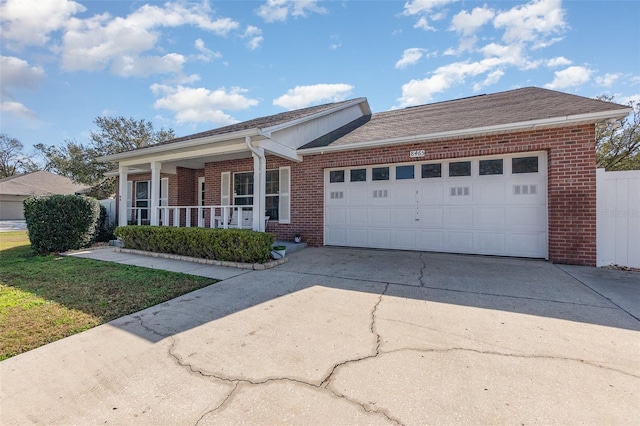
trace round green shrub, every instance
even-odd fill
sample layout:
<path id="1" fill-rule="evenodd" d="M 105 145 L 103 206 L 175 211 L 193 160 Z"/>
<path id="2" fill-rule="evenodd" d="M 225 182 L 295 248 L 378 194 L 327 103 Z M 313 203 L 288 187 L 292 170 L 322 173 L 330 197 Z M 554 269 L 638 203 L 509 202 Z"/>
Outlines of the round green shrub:
<path id="1" fill-rule="evenodd" d="M 55 253 L 87 247 L 91 244 L 95 235 L 100 212 L 100 204 L 96 199 L 75 195 L 48 195 L 29 197 L 24 202 L 24 211 L 31 247 L 39 254 Z"/>

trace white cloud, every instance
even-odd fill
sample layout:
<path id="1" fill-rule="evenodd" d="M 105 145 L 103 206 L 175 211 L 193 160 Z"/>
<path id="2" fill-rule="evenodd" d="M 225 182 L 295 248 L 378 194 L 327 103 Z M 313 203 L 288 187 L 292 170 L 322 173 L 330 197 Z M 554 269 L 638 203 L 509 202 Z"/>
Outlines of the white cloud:
<path id="1" fill-rule="evenodd" d="M 561 7 L 561 0 L 536 0 L 524 5 L 514 7 L 510 10 L 497 13 L 493 22 L 496 28 L 504 28 L 505 31 L 501 39 L 506 43 L 525 42 L 531 42 L 543 46 L 559 40 L 559 38 L 548 39 L 552 35 L 562 33 L 566 29 L 567 25 L 564 19 L 564 11 Z"/>
<path id="2" fill-rule="evenodd" d="M 418 28 L 427 31 L 434 31 L 437 29 L 430 24 L 430 21 L 436 21 L 444 19 L 446 15 L 444 12 L 435 10 L 457 0 L 412 0 L 405 3 L 403 14 L 407 16 L 413 16 L 417 15 L 419 16 L 413 28 Z"/>
<path id="3" fill-rule="evenodd" d="M 426 17 L 423 16 L 418 19 L 414 25 L 414 28 L 417 28 L 422 29 L 426 31 L 436 31 L 436 28 L 430 25 Z"/>
<path id="4" fill-rule="evenodd" d="M 246 44 L 249 49 L 252 50 L 259 48 L 263 40 L 262 30 L 257 27 L 249 25 L 246 30 L 242 37 L 248 40 Z"/>
<path id="5" fill-rule="evenodd" d="M 597 76 L 595 80 L 596 84 L 597 84 L 601 86 L 608 87 L 612 86 L 622 75 L 618 73 L 610 74 L 612 73 L 607 73 L 603 76 Z"/>
<path id="6" fill-rule="evenodd" d="M 0 68 L 2 71 L 0 74 L 0 85 L 3 96 L 7 96 L 10 90 L 17 87 L 35 90 L 38 86 L 45 76 L 44 70 L 38 66 L 30 66 L 27 61 L 13 56 L 0 56 Z"/>
<path id="7" fill-rule="evenodd" d="M 119 75 L 150 75 L 156 73 L 179 72 L 184 61 L 184 56 L 173 53 L 164 56 L 146 55 L 142 54 L 155 48 L 161 35 L 159 28 L 191 25 L 221 36 L 225 36 L 240 27 L 238 23 L 228 18 L 211 19 L 208 3 L 186 5 L 181 3 L 166 3 L 161 7 L 146 4 L 125 17 L 112 17 L 106 13 L 85 19 L 71 18 L 66 24 L 66 31 L 63 37 L 61 64 L 62 68 L 67 71 L 85 70 L 90 71 L 102 70 L 110 66 L 112 71 Z"/>
<path id="8" fill-rule="evenodd" d="M 553 81 L 543 86 L 549 89 L 558 90 L 581 85 L 589 81 L 592 72 L 593 71 L 585 67 L 579 66 L 572 66 L 563 70 L 554 72 L 555 77 Z"/>
<path id="9" fill-rule="evenodd" d="M 500 79 L 504 76 L 505 72 L 499 69 L 489 73 L 484 81 L 480 83 L 475 83 L 472 90 L 477 91 L 481 90 L 485 87 L 498 83 Z"/>
<path id="10" fill-rule="evenodd" d="M 124 55 L 116 57 L 113 61 L 111 67 L 111 71 L 116 75 L 123 77 L 146 77 L 153 74 L 180 73 L 185 62 L 185 57 L 179 54 L 172 53 L 162 56 L 140 56 L 142 57 Z"/>
<path id="11" fill-rule="evenodd" d="M 560 66 L 564 66 L 571 65 L 572 61 L 562 56 L 554 58 L 550 59 L 546 62 L 546 66 L 551 68 Z"/>
<path id="12" fill-rule="evenodd" d="M 0 87 L 0 96 L 1 110 L 17 116 L 32 119 L 36 118 L 36 114 L 23 104 L 14 100 L 13 89 L 23 89 L 36 90 L 45 76 L 45 72 L 41 67 L 29 65 L 27 61 L 16 57 L 8 56 L 0 56 Z"/>
<path id="13" fill-rule="evenodd" d="M 410 16 L 420 14 L 426 14 L 431 13 L 435 9 L 457 0 L 411 0 L 406 2 L 404 6 L 404 15 L 408 15 Z"/>
<path id="14" fill-rule="evenodd" d="M 318 84 L 306 86 L 297 86 L 293 89 L 288 90 L 287 93 L 275 99 L 272 104 L 291 110 L 305 107 L 322 102 L 338 102 L 343 100 L 349 95 L 353 88 L 353 85 L 343 84 Z"/>
<path id="15" fill-rule="evenodd" d="M 21 103 L 13 101 L 2 101 L 0 104 L 0 111 L 10 113 L 22 118 L 35 119 L 37 118 L 36 114 Z"/>
<path id="16" fill-rule="evenodd" d="M 267 2 L 262 5 L 257 9 L 256 13 L 266 22 L 286 21 L 289 15 L 296 17 L 306 17 L 308 13 L 326 13 L 326 9 L 317 5 L 317 0 L 267 0 Z"/>
<path id="17" fill-rule="evenodd" d="M 153 84 L 150 88 L 153 94 L 158 98 L 153 105 L 155 109 L 165 109 L 173 112 L 176 120 L 179 124 L 188 123 L 213 123 L 217 125 L 228 125 L 238 121 L 223 110 L 242 110 L 257 105 L 258 101 L 244 96 L 248 90 L 233 86 L 229 91 L 225 87 L 211 90 L 202 87 L 196 88 L 181 86 L 171 86 L 159 84 Z"/>
<path id="18" fill-rule="evenodd" d="M 406 68 L 408 66 L 416 64 L 424 55 L 428 50 L 421 48 L 407 48 L 403 53 L 402 58 L 395 63 L 395 68 L 400 69 Z"/>
<path id="19" fill-rule="evenodd" d="M 485 6 L 483 7 L 477 7 L 473 9 L 471 13 L 464 10 L 460 12 L 452 18 L 451 29 L 466 36 L 469 36 L 473 34 L 481 27 L 491 20 L 495 15 L 494 11 Z"/>
<path id="20" fill-rule="evenodd" d="M 2 26 L 1 37 L 8 42 L 9 46 L 15 49 L 32 45 L 42 46 L 48 42 L 50 33 L 62 29 L 69 18 L 75 14 L 87 10 L 80 4 L 70 0 L 8 0 L 0 5 L 0 21 Z"/>
<path id="21" fill-rule="evenodd" d="M 466 61 L 453 63 L 437 68 L 430 77 L 419 80 L 414 79 L 410 81 L 402 86 L 402 96 L 398 99 L 399 103 L 398 107 L 404 107 L 421 104 L 431 101 L 435 94 L 445 91 L 455 84 L 463 83 L 468 77 L 476 77 L 483 74 L 488 74 L 484 81 L 476 86 L 478 89 L 499 80 L 504 74 L 501 68 L 510 64 L 512 58 L 506 56 L 502 58 L 498 57 L 489 57 L 476 62 Z"/>
<path id="22" fill-rule="evenodd" d="M 618 98 L 614 98 L 614 102 L 621 103 L 619 104 L 625 105 L 640 103 L 640 94 L 631 94 L 633 95 L 626 96 L 622 96 Z"/>
<path id="23" fill-rule="evenodd" d="M 567 28 L 560 0 L 533 0 L 523 5 L 518 5 L 507 10 L 493 10 L 486 6 L 477 7 L 470 11 L 462 11 L 452 18 L 450 28 L 460 35 L 458 48 L 449 47 L 444 51 L 443 56 L 460 55 L 466 52 L 474 55 L 481 54 L 483 59 L 474 60 L 472 55 L 467 60 L 455 62 L 439 67 L 424 79 L 413 79 L 402 86 L 402 95 L 397 99 L 399 107 L 404 107 L 429 102 L 438 94 L 456 85 L 465 83 L 471 78 L 472 88 L 476 91 L 496 83 L 508 72 L 509 68 L 517 68 L 524 71 L 538 68 L 543 65 L 550 67 L 565 66 L 571 64 L 565 57 L 559 57 L 548 60 L 534 58 L 531 54 L 532 50 L 554 43 Z M 424 0 L 405 3 L 404 15 L 431 16 L 447 3 L 443 0 L 430 1 Z M 499 41 L 491 41 L 483 46 L 476 46 L 481 38 L 476 34 L 478 30 L 489 23 L 496 29 L 501 32 Z M 571 69 L 559 74 L 551 86 L 562 87 L 568 83 L 567 78 L 573 78 L 576 85 L 585 79 L 585 74 Z M 587 68 L 580 68 L 583 72 Z"/>
<path id="24" fill-rule="evenodd" d="M 220 52 L 216 52 L 211 50 L 206 47 L 204 41 L 199 38 L 194 41 L 194 47 L 201 53 L 197 55 L 197 59 L 205 62 L 209 62 L 213 59 L 218 59 L 222 57 L 222 55 Z"/>

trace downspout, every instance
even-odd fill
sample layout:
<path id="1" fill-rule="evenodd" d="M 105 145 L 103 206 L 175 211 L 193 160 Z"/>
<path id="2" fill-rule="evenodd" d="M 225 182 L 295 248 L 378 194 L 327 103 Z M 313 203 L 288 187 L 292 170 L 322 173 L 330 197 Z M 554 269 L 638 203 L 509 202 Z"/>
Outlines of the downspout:
<path id="1" fill-rule="evenodd" d="M 266 188 L 266 157 L 264 153 L 264 149 L 253 146 L 250 136 L 245 136 L 245 142 L 249 150 L 251 151 L 254 162 L 254 187 L 253 220 L 253 230 L 264 232 L 265 230 L 265 210 L 266 204 L 265 200 Z"/>

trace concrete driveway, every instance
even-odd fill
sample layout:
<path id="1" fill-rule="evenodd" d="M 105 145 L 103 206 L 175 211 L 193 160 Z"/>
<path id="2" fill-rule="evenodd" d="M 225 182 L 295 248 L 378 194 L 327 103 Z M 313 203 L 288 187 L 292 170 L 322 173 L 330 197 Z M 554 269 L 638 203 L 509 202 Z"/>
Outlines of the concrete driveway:
<path id="1" fill-rule="evenodd" d="M 294 252 L 289 263 L 270 270 L 247 272 L 171 301 L 24 354 L 0 363 L 1 395 L 1 424 L 249 424 L 316 424 L 320 425 L 383 424 L 637 424 L 640 414 L 640 273 L 552 265 L 541 261 L 426 253 L 326 248 Z"/>

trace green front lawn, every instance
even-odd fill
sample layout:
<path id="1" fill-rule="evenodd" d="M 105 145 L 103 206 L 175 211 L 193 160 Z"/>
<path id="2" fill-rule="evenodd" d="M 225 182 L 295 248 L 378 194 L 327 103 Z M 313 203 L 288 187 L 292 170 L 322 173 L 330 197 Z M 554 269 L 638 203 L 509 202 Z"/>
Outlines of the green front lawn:
<path id="1" fill-rule="evenodd" d="M 74 257 L 36 256 L 32 254 L 26 231 L 0 233 L 0 360 L 5 359 L 131 313 L 141 310 L 214 283 L 215 280 L 175 273 Z"/>

